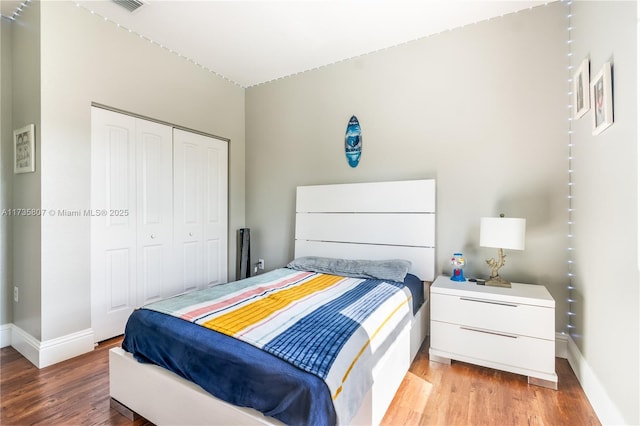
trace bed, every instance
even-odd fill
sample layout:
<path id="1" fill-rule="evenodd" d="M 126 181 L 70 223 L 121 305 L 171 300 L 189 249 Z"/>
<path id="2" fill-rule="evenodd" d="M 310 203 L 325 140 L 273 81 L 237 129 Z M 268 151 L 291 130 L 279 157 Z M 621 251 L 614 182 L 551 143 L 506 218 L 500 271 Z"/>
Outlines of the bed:
<path id="1" fill-rule="evenodd" d="M 110 393 L 114 407 L 137 413 L 157 424 L 279 424 L 284 423 L 327 424 L 379 424 L 427 333 L 428 314 L 423 281 L 433 281 L 435 241 L 435 180 L 410 181 L 297 187 L 295 260 L 288 265 L 258 276 L 204 290 L 217 296 L 214 311 L 203 313 L 201 294 L 192 294 L 135 311 L 125 334 L 142 336 L 137 340 L 126 335 L 123 347 L 110 350 Z M 328 281 L 337 282 L 322 288 L 322 292 L 334 292 L 342 298 L 356 291 L 382 295 L 377 300 L 388 308 L 380 336 L 375 352 L 372 348 L 378 335 L 368 326 L 347 326 L 372 340 L 366 350 L 357 350 L 343 359 L 334 357 L 329 364 L 345 364 L 351 376 L 328 372 L 321 374 L 307 370 L 308 365 L 282 356 L 285 351 L 272 340 L 259 349 L 251 343 L 269 340 L 259 336 L 251 325 L 248 339 L 228 337 L 219 326 L 219 300 L 236 301 L 240 293 L 258 294 L 253 289 L 277 288 L 289 291 L 287 286 Z M 404 278 L 361 276 L 362 268 L 379 267 L 390 259 L 399 259 L 391 266 L 405 265 Z M 331 303 L 313 302 L 305 296 L 302 311 L 324 311 L 325 318 L 335 316 Z M 208 384 L 198 385 L 184 377 L 197 381 L 186 365 L 209 378 L 219 374 L 213 381 L 214 392 L 207 392 Z M 158 325 L 177 323 L 172 336 L 158 334 Z M 204 353 L 217 359 L 193 361 L 195 353 Z M 198 312 L 199 319 L 185 321 L 185 312 Z M 226 382 L 227 377 L 243 377 L 244 383 Z M 358 266 L 357 273 L 348 275 L 354 265 Z M 289 311 L 279 315 L 287 322 Z M 303 408 L 304 399 L 313 399 Z M 180 357 L 188 361 L 179 366 Z M 235 359 L 240 352 L 245 358 Z M 345 338 L 345 347 L 352 341 Z M 316 362 L 324 367 L 328 362 Z M 304 413 L 297 417 L 296 409 Z M 319 358 L 314 354 L 307 359 Z M 363 380 L 350 377 L 363 376 Z"/>

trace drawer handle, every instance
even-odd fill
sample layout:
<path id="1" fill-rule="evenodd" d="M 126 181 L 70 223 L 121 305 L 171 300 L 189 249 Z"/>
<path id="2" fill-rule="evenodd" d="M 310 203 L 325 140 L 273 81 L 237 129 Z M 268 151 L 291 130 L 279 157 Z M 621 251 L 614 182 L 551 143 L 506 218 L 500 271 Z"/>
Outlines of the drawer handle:
<path id="1" fill-rule="evenodd" d="M 505 306 L 514 307 L 518 307 L 518 305 L 509 303 L 492 301 L 477 299 L 467 298 L 461 297 L 460 300 L 475 302 L 485 303 L 490 304 Z"/>
<path id="2" fill-rule="evenodd" d="M 496 335 L 500 336 L 505 337 L 516 339 L 518 338 L 518 336 L 496 332 L 489 331 L 466 327 L 460 326 L 460 329 L 488 334 Z"/>

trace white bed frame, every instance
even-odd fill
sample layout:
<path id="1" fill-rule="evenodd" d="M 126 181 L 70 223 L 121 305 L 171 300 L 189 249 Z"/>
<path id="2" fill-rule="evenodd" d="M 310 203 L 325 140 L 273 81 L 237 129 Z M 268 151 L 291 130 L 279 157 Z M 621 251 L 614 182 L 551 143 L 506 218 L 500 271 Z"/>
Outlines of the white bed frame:
<path id="1" fill-rule="evenodd" d="M 412 261 L 411 273 L 428 282 L 433 281 L 435 252 L 435 180 L 413 180 L 408 181 L 309 186 L 297 187 L 295 257 L 308 256 L 320 256 L 356 259 L 383 259 L 402 258 Z M 158 425 L 213 425 L 282 424 L 278 420 L 265 416 L 256 410 L 234 406 L 214 397 L 198 386 L 158 366 L 139 363 L 129 354 L 118 347 L 109 352 L 110 380 L 110 392 L 112 406 L 131 418 L 137 414 Z M 412 362 L 426 336 L 428 328 L 428 304 L 424 303 L 412 322 L 406 326 L 372 372 L 374 383 L 350 425 L 376 425 L 380 423 Z M 426 287 L 425 298 L 430 293 Z"/>

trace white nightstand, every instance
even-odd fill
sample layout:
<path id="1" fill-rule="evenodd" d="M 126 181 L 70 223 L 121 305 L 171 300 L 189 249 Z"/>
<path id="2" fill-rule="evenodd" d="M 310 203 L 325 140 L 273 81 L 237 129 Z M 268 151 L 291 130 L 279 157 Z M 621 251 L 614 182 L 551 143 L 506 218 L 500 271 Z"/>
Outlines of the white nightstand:
<path id="1" fill-rule="evenodd" d="M 430 329 L 431 337 L 429 354 L 432 361 L 448 363 L 453 359 L 528 376 L 529 383 L 556 389 L 558 380 L 555 371 L 555 301 L 544 286 L 513 283 L 511 288 L 485 286 L 470 282 L 454 282 L 447 276 L 439 276 L 430 288 Z"/>

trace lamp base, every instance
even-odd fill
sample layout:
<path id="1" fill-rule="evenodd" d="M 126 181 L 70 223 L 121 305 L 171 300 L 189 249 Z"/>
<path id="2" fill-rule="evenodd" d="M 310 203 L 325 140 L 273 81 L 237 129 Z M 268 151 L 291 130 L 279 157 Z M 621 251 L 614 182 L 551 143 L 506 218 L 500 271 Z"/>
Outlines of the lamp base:
<path id="1" fill-rule="evenodd" d="M 509 288 L 511 288 L 511 282 L 505 280 L 499 276 L 495 276 L 497 277 L 490 277 L 485 283 L 485 285 L 490 286 Z"/>
<path id="2" fill-rule="evenodd" d="M 491 267 L 491 274 L 489 278 L 485 283 L 485 285 L 492 286 L 500 287 L 511 288 L 511 283 L 508 281 L 500 277 L 498 272 L 501 267 L 504 266 L 505 262 L 506 255 L 504 253 L 502 248 L 498 248 L 498 262 L 494 259 L 490 259 L 485 262 Z"/>

